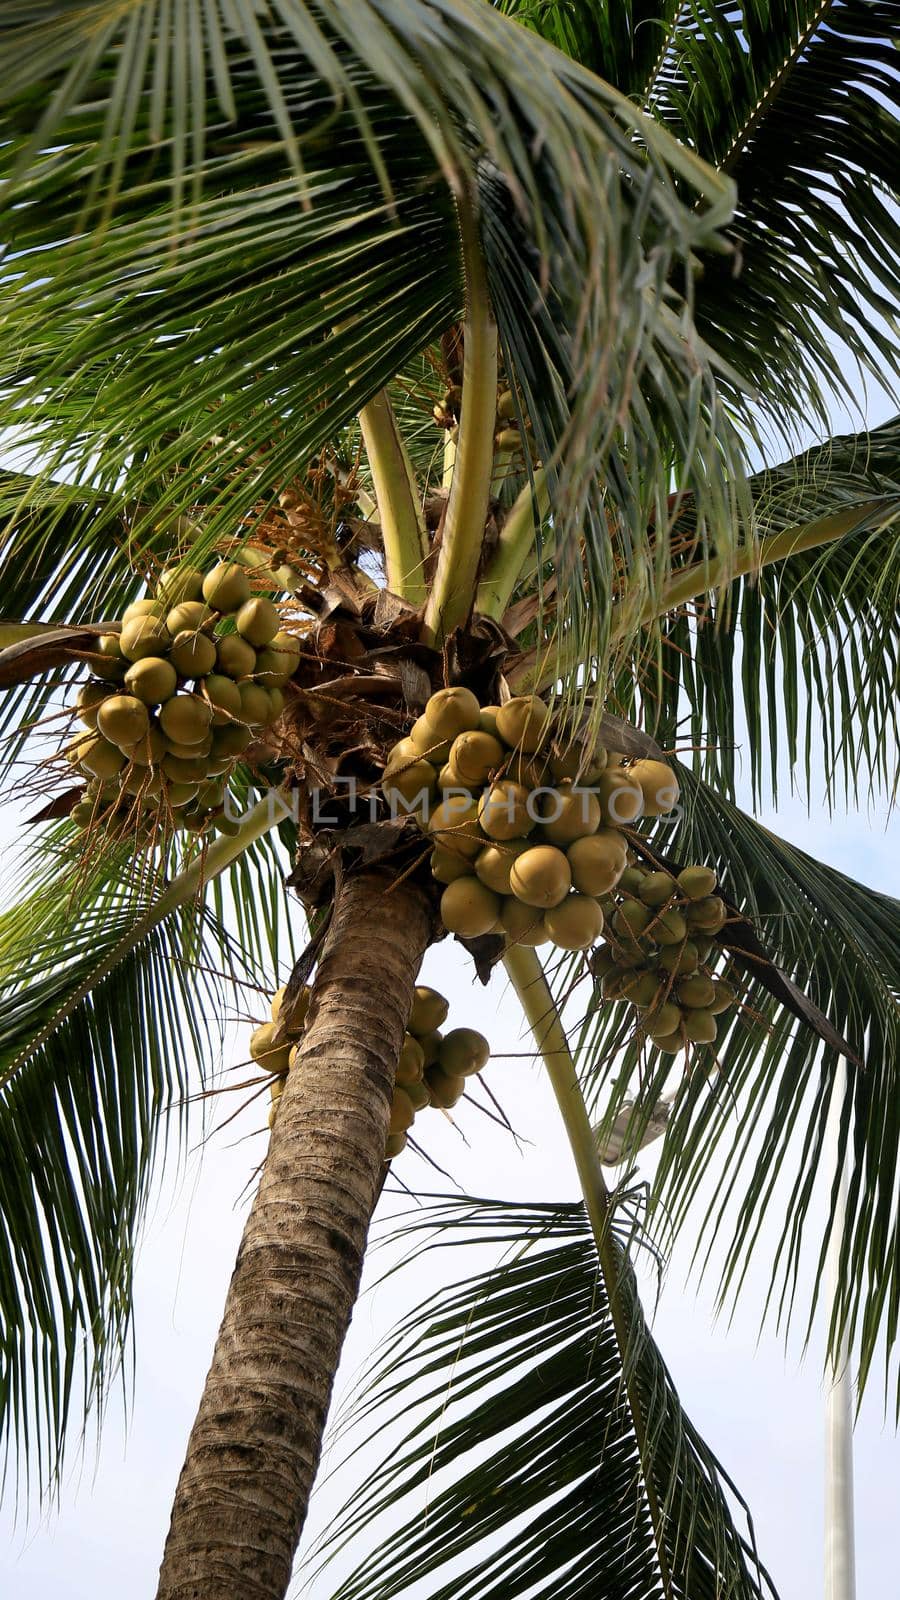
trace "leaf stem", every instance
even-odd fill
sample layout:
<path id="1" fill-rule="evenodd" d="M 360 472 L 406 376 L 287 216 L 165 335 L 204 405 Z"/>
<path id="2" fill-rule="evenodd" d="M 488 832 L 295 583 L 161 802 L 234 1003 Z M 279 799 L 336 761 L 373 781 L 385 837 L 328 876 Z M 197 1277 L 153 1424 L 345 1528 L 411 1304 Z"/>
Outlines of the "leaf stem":
<path id="1" fill-rule="evenodd" d="M 464 330 L 462 401 L 452 477 L 437 568 L 426 612 L 423 638 L 439 645 L 453 629 L 465 621 L 473 600 L 482 550 L 493 468 L 493 448 L 497 387 L 497 332 L 492 310 L 475 214 L 470 200 L 464 197 L 458 204 L 467 302 Z"/>
<path id="2" fill-rule="evenodd" d="M 359 411 L 359 420 L 372 475 L 385 555 L 387 586 L 395 594 L 416 606 L 425 604 L 427 593 L 423 564 L 428 552 L 428 541 L 412 468 L 387 391 L 382 389 Z"/>
<path id="3" fill-rule="evenodd" d="M 499 622 L 504 614 L 535 541 L 535 529 L 543 520 L 549 508 L 549 492 L 544 469 L 539 468 L 532 481 L 524 486 L 506 517 L 495 552 L 478 586 L 475 608 L 480 614 Z"/>
<path id="4" fill-rule="evenodd" d="M 658 1557 L 665 1594 L 671 1594 L 671 1581 L 663 1536 L 664 1518 L 657 1498 L 649 1457 L 646 1422 L 635 1378 L 628 1302 L 622 1294 L 622 1266 L 627 1260 L 616 1241 L 611 1226 L 610 1194 L 603 1175 L 596 1139 L 589 1119 L 571 1051 L 542 965 L 533 948 L 513 945 L 504 958 L 504 964 L 525 1013 L 550 1078 L 569 1141 L 596 1246 L 622 1362 L 624 1383 L 641 1464 L 648 1507 L 654 1528 Z"/>

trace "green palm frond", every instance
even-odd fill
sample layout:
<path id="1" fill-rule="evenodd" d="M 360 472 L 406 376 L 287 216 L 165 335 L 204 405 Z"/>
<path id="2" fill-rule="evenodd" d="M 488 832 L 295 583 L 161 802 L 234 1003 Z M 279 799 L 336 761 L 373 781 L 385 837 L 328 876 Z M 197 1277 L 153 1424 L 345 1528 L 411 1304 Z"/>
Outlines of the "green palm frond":
<path id="1" fill-rule="evenodd" d="M 411 1226 L 439 1228 L 438 1243 L 505 1247 L 502 1263 L 442 1289 L 408 1315 L 378 1353 L 348 1420 L 356 1451 L 379 1439 L 379 1465 L 348 1493 L 344 1510 L 311 1554 L 310 1563 L 352 1549 L 385 1519 L 402 1519 L 333 1591 L 334 1600 L 379 1600 L 414 1592 L 424 1581 L 435 1600 L 501 1600 L 518 1594 L 579 1600 L 588 1596 L 749 1600 L 772 1591 L 748 1536 L 739 1533 L 730 1508 L 734 1487 L 683 1411 L 669 1375 L 645 1324 L 627 1251 L 635 1227 L 624 1205 L 617 1219 L 622 1275 L 616 1292 L 629 1330 L 627 1352 L 619 1344 L 589 1225 L 581 1205 L 517 1205 L 475 1199 L 438 1204 Z M 642 1455 L 622 1381 L 627 1361 L 644 1403 L 647 1435 Z M 644 1477 L 650 1455 L 650 1482 L 665 1530 L 661 1549 L 655 1538 Z M 392 1424 L 400 1408 L 404 1422 L 396 1437 Z"/>
<path id="2" fill-rule="evenodd" d="M 132 927 L 144 904 L 140 893 L 117 887 L 112 875 L 81 888 L 51 872 L 38 890 L 0 917 L 0 1415 L 9 1458 L 19 1451 L 19 1465 L 42 1486 L 58 1473 L 74 1407 L 85 1416 L 95 1404 L 100 1406 L 128 1348 L 134 1244 L 160 1151 L 184 1129 L 184 1100 L 193 1061 L 208 1059 L 211 1041 L 206 1019 L 223 1014 L 216 975 L 230 958 L 230 942 L 211 917 L 199 922 L 191 908 L 152 931 L 110 973 L 94 981 L 105 956 Z M 74 1008 L 71 1000 L 84 985 L 88 991 Z"/>
<path id="3" fill-rule="evenodd" d="M 900 298 L 898 196 L 900 83 L 896 69 L 897 14 L 891 0 L 746 0 L 693 0 L 680 8 L 651 96 L 651 109 L 699 154 L 734 177 L 740 197 L 735 229 L 742 261 L 737 276 L 725 261 L 709 258 L 698 298 L 698 319 L 713 343 L 721 343 L 745 377 L 755 377 L 763 404 L 794 415 L 801 393 L 817 399 L 817 379 L 852 394 L 835 345 L 844 340 L 857 361 L 879 376 L 898 371 L 895 311 Z"/>
<path id="4" fill-rule="evenodd" d="M 573 613 L 603 655 L 611 573 L 610 527 L 630 583 L 653 592 L 662 569 L 672 469 L 696 496 L 698 549 L 713 525 L 725 540 L 743 475 L 742 448 L 716 394 L 716 362 L 697 339 L 673 278 L 687 285 L 697 251 L 715 247 L 733 201 L 731 188 L 651 122 L 640 124 L 632 103 L 488 7 L 452 0 L 411 8 L 377 0 L 305 8 L 277 0 L 263 22 L 249 0 L 228 7 L 189 2 L 196 29 L 173 33 L 169 10 L 143 0 L 124 6 L 100 0 L 86 7 L 59 6 L 56 25 L 44 29 L 45 7 L 14 6 L 9 36 L 21 62 L 8 103 L 2 166 L 21 250 L 6 272 L 8 391 L 24 449 L 109 495 L 105 517 L 120 518 L 125 488 L 138 513 L 133 539 L 202 508 L 203 544 L 246 527 L 287 476 L 461 312 L 462 286 L 454 194 L 477 199 L 495 306 L 509 365 L 545 460 L 554 459 L 556 534 Z M 40 94 L 47 111 L 33 138 L 19 129 Z M 674 175 L 690 190 L 690 205 L 675 197 Z M 189 35 L 199 51 L 189 70 L 184 53 Z M 178 93 L 182 73 L 194 87 L 186 101 Z M 645 530 L 656 524 L 656 560 Z"/>
<path id="5" fill-rule="evenodd" d="M 897 1063 L 900 1052 L 900 902 L 844 875 L 784 842 L 680 767 L 684 809 L 676 834 L 660 829 L 658 847 L 669 860 L 706 862 L 719 872 L 723 894 L 754 924 L 771 959 L 811 999 L 856 1054 L 847 1060 L 773 998 L 752 960 L 734 963 L 742 1007 L 723 1027 L 715 1047 L 699 1048 L 677 1096 L 663 1146 L 657 1189 L 669 1225 L 682 1227 L 690 1211 L 700 1259 L 725 1239 L 722 1298 L 738 1293 L 751 1251 L 760 1247 L 762 1215 L 779 1217 L 769 1308 L 788 1323 L 798 1295 L 809 1298 L 810 1318 L 819 1298 L 828 1239 L 834 1227 L 835 1201 L 825 1136 L 829 1110 L 845 1069 L 846 1085 L 840 1105 L 840 1149 L 850 1165 L 850 1201 L 840 1240 L 840 1292 L 830 1329 L 835 1350 L 845 1336 L 853 1342 L 862 1389 L 877 1349 L 884 1349 L 887 1373 L 894 1364 L 897 1298 L 900 1293 L 900 1098 Z M 604 1005 L 586 1019 L 581 1044 L 591 1093 L 609 1121 L 636 1085 L 643 1116 L 648 1116 L 671 1073 L 671 1058 L 638 1049 L 625 1007 Z M 699 1187 L 715 1183 L 701 1224 L 695 1208 Z M 818 1242 L 807 1284 L 800 1261 L 814 1237 Z M 818 1220 L 820 1205 L 826 1210 L 824 1230 Z M 720 941 L 728 948 L 727 924 Z"/>
<path id="6" fill-rule="evenodd" d="M 900 423 L 896 418 L 869 434 L 840 436 L 750 480 L 760 540 L 794 528 L 801 543 L 803 526 L 824 517 L 847 515 L 843 537 L 818 549 L 800 550 L 731 584 L 726 591 L 671 612 L 661 624 L 655 670 L 645 663 L 640 679 L 641 712 L 645 724 L 666 746 L 692 745 L 698 770 L 731 799 L 746 740 L 746 771 L 758 796 L 766 789 L 776 798 L 781 760 L 791 778 L 822 784 L 829 800 L 842 793 L 858 801 L 878 789 L 892 795 L 896 782 L 900 670 L 895 621 L 900 603 L 900 548 L 895 531 L 900 513 Z M 624 712 L 634 711 L 633 689 L 624 682 L 620 688 Z M 690 530 L 689 502 L 682 515 Z"/>

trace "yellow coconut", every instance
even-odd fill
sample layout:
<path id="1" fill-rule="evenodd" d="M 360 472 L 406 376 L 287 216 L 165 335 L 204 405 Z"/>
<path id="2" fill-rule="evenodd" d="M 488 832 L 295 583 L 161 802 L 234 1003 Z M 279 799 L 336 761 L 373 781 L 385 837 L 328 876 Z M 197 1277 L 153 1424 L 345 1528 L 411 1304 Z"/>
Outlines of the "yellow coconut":
<path id="1" fill-rule="evenodd" d="M 402 800 L 404 809 L 421 805 L 426 805 L 436 786 L 437 776 L 435 769 L 426 760 L 419 760 L 392 770 L 386 770 L 383 781 L 383 790 L 390 804 L 392 795 L 396 797 L 392 803 L 399 808 Z"/>
<path id="2" fill-rule="evenodd" d="M 104 738 L 122 748 L 136 743 L 147 734 L 150 724 L 148 711 L 144 702 L 133 696 L 121 694 L 107 697 L 98 710 L 97 727 Z"/>
<path id="3" fill-rule="evenodd" d="M 644 800 L 642 788 L 630 778 L 626 769 L 609 768 L 598 777 L 596 789 L 603 821 L 607 825 L 626 826 L 635 821 L 643 812 Z"/>
<path id="4" fill-rule="evenodd" d="M 476 878 L 467 876 L 447 885 L 441 897 L 440 908 L 441 921 L 447 930 L 468 938 L 478 937 L 491 931 L 500 914 L 500 901 L 498 896 L 488 889 Z"/>
<path id="5" fill-rule="evenodd" d="M 453 741 L 449 739 L 443 740 L 437 738 L 433 729 L 424 716 L 420 716 L 411 728 L 408 740 L 417 754 L 430 761 L 437 768 L 443 767 L 448 760 Z"/>
<path id="6" fill-rule="evenodd" d="M 168 656 L 183 678 L 198 678 L 212 672 L 217 663 L 217 651 L 215 642 L 204 633 L 188 629 L 179 633 L 172 643 Z"/>
<path id="7" fill-rule="evenodd" d="M 251 1037 L 249 1047 L 251 1058 L 267 1071 L 279 1074 L 287 1072 L 289 1068 L 291 1048 L 288 1043 L 275 1043 L 276 1024 L 270 1022 L 263 1024 L 255 1030 Z"/>
<path id="8" fill-rule="evenodd" d="M 487 781 L 488 776 L 500 766 L 504 759 L 504 750 L 500 741 L 490 734 L 477 730 L 471 730 L 458 735 L 451 746 L 449 762 L 465 783 L 479 785 Z"/>
<path id="9" fill-rule="evenodd" d="M 599 936 L 603 927 L 603 913 L 596 899 L 575 893 L 570 895 L 559 904 L 545 912 L 544 922 L 551 941 L 559 948 L 569 950 L 582 950 L 591 946 Z"/>
<path id="10" fill-rule="evenodd" d="M 647 816 L 659 816 L 671 812 L 679 801 L 679 785 L 674 771 L 664 763 L 654 759 L 642 759 L 637 761 L 628 769 L 631 780 L 639 785 L 643 795 L 643 814 Z"/>
<path id="11" fill-rule="evenodd" d="M 478 813 L 483 832 L 494 841 L 503 841 L 523 837 L 532 831 L 536 821 L 529 811 L 530 793 L 524 787 L 508 779 L 502 779 L 492 785 L 482 796 L 478 806 Z"/>
<path id="12" fill-rule="evenodd" d="M 411 1101 L 401 1086 L 395 1088 L 390 1112 L 389 1131 L 390 1135 L 395 1135 L 406 1132 L 412 1125 L 415 1115 L 415 1111 Z"/>
<path id="13" fill-rule="evenodd" d="M 126 672 L 124 682 L 129 694 L 149 705 L 154 705 L 169 699 L 176 691 L 178 679 L 175 666 L 167 659 L 149 656 L 132 663 Z"/>
<path id="14" fill-rule="evenodd" d="M 717 887 L 717 875 L 711 868 L 698 865 L 690 865 L 682 870 L 678 875 L 677 881 L 682 894 L 690 901 L 702 900 L 712 895 Z"/>
<path id="15" fill-rule="evenodd" d="M 545 909 L 559 905 L 565 898 L 571 887 L 571 873 L 566 855 L 553 845 L 536 845 L 516 858 L 510 875 L 511 887 L 515 896 L 528 905 Z"/>
<path id="16" fill-rule="evenodd" d="M 252 646 L 237 634 L 228 634 L 216 641 L 216 658 L 220 672 L 234 679 L 239 680 L 249 677 L 255 672 L 257 656 Z"/>
<path id="17" fill-rule="evenodd" d="M 478 729 L 480 709 L 476 696 L 469 690 L 463 687 L 455 687 L 438 691 L 429 698 L 424 711 L 424 719 L 432 730 L 436 739 L 443 741 L 452 740 L 461 732 Z"/>
<path id="18" fill-rule="evenodd" d="M 434 846 L 430 862 L 432 874 L 439 883 L 448 884 L 459 878 L 472 873 L 473 867 L 470 859 L 441 846 Z"/>
<path id="19" fill-rule="evenodd" d="M 549 942 L 549 934 L 545 926 L 543 913 L 538 909 L 528 905 L 514 897 L 509 897 L 502 900 L 501 913 L 501 926 L 510 943 L 531 947 L 536 947 Z"/>
<path id="20" fill-rule="evenodd" d="M 560 784 L 559 788 L 542 798 L 542 810 L 541 833 L 546 840 L 564 848 L 575 841 L 592 835 L 600 825 L 601 809 L 596 796 L 587 788 Z"/>
<path id="21" fill-rule="evenodd" d="M 119 747 L 99 735 L 89 740 L 83 751 L 80 763 L 83 769 L 100 779 L 110 779 L 117 775 L 125 765 L 126 758 Z"/>
<path id="22" fill-rule="evenodd" d="M 596 834 L 578 839 L 570 844 L 566 852 L 571 871 L 573 887 L 581 893 L 597 896 L 606 894 L 618 884 L 624 867 L 624 852 L 606 836 Z M 604 830 L 604 835 L 608 835 L 609 830 Z"/>
<path id="23" fill-rule="evenodd" d="M 507 842 L 487 845 L 481 850 L 475 860 L 475 872 L 481 882 L 496 893 L 507 896 L 512 893 L 510 881 L 511 870 L 517 858 L 529 848 L 528 840 L 512 840 Z"/>
<path id="24" fill-rule="evenodd" d="M 677 893 L 675 881 L 670 874 L 664 871 L 655 871 L 647 874 L 640 885 L 638 892 L 640 899 L 647 905 L 653 907 L 662 907 Z"/>
<path id="25" fill-rule="evenodd" d="M 395 1081 L 402 1086 L 422 1079 L 425 1066 L 424 1052 L 420 1043 L 411 1033 L 407 1031 L 399 1055 Z"/>
<path id="26" fill-rule="evenodd" d="M 538 696 L 520 696 L 512 699 L 498 709 L 496 720 L 497 733 L 510 748 L 532 753 L 538 750 L 548 731 L 551 713 L 545 703 Z"/>
<path id="27" fill-rule="evenodd" d="M 432 811 L 428 824 L 428 832 L 445 850 L 474 860 L 485 844 L 484 835 L 479 825 L 479 809 L 476 803 L 466 796 L 455 796 L 445 800 Z"/>

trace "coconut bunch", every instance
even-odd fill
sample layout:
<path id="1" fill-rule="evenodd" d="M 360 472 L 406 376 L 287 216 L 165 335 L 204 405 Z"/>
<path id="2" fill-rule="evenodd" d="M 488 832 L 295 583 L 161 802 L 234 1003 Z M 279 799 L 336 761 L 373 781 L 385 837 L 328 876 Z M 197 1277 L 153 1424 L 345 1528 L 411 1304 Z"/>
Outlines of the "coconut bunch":
<path id="1" fill-rule="evenodd" d="M 274 994 L 270 1009 L 271 1020 L 257 1027 L 251 1037 L 249 1048 L 251 1057 L 263 1070 L 271 1074 L 270 1091 L 272 1102 L 268 1118 L 269 1128 L 273 1126 L 289 1070 L 295 1064 L 296 1050 L 303 1033 L 309 1007 L 310 991 L 308 987 L 304 988 L 292 1010 L 289 1021 L 283 1014 L 283 1002 L 285 991 L 284 985 Z"/>
<path id="2" fill-rule="evenodd" d="M 658 761 L 641 761 L 627 767 L 599 745 L 587 750 L 558 726 L 539 697 L 515 697 L 502 706 L 481 706 L 470 689 L 453 687 L 433 694 L 409 735 L 390 750 L 382 785 L 388 798 L 413 810 L 433 841 L 432 873 L 444 886 L 440 915 L 447 930 L 468 938 L 502 932 L 510 942 L 535 946 L 549 942 L 564 950 L 582 950 L 595 943 L 604 927 L 602 900 L 616 886 L 627 865 L 627 845 L 621 829 L 644 815 L 662 815 L 678 803 L 678 786 L 673 771 Z"/>
<path id="3" fill-rule="evenodd" d="M 460 1027 L 442 1035 L 440 1031 L 450 1009 L 446 998 L 432 988 L 418 985 L 398 1064 L 386 1149 L 386 1159 L 391 1159 L 404 1149 L 416 1112 L 430 1106 L 449 1110 L 464 1093 L 465 1079 L 480 1072 L 489 1061 L 490 1049 L 487 1039 L 474 1030 Z"/>
<path id="4" fill-rule="evenodd" d="M 675 1055 L 693 1044 L 714 1044 L 717 1034 L 716 1017 L 736 1004 L 733 989 L 712 971 L 719 952 L 714 936 L 727 920 L 727 907 L 715 892 L 717 875 L 706 866 L 688 865 L 677 876 L 633 862 L 626 867 L 612 893 L 605 899 L 606 942 L 594 952 L 590 963 L 605 1000 L 629 1002 L 638 1012 L 640 1030 L 661 1051 Z"/>
<path id="5" fill-rule="evenodd" d="M 284 708 L 283 688 L 297 668 L 300 650 L 297 638 L 281 629 L 279 612 L 271 600 L 253 594 L 246 570 L 237 564 L 221 563 L 207 573 L 183 566 L 162 572 L 154 596 L 129 604 L 122 617 L 121 631 L 100 637 L 98 651 L 102 661 L 79 693 L 75 710 L 86 730 L 67 747 L 66 757 L 89 781 L 83 799 L 72 809 L 71 818 L 83 828 L 111 815 L 163 814 L 171 824 L 199 831 L 212 819 L 227 832 L 231 826 L 222 815 L 228 774 L 253 737 L 253 730 L 273 724 Z"/>

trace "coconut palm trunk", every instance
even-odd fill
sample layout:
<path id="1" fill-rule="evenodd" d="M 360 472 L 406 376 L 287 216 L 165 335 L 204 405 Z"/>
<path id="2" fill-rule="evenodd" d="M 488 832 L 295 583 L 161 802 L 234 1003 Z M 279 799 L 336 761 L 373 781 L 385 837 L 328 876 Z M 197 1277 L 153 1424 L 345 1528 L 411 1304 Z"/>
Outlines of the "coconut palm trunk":
<path id="1" fill-rule="evenodd" d="M 307 1508 L 340 1353 L 356 1300 L 370 1220 L 378 1196 L 396 1064 L 431 923 L 427 898 L 419 888 L 402 885 L 389 890 L 390 878 L 371 871 L 343 881 L 319 969 L 299 1060 L 286 1082 L 262 1179 L 245 1229 L 211 1366 L 178 1484 L 158 1589 L 159 1600 L 273 1600 L 284 1595 Z"/>

